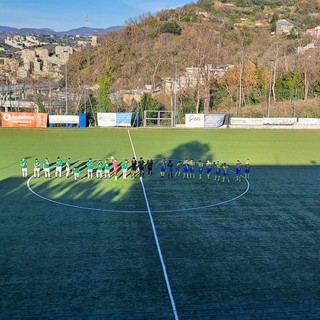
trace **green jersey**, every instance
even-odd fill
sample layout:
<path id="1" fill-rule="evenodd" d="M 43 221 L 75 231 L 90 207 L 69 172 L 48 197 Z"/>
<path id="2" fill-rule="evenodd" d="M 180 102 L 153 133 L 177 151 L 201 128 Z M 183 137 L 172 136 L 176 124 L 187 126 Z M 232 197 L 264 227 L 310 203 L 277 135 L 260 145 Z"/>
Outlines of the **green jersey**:
<path id="1" fill-rule="evenodd" d="M 102 162 L 99 162 L 97 166 L 97 170 L 100 171 L 104 170 L 103 169 L 103 165 L 104 166 Z"/>
<path id="2" fill-rule="evenodd" d="M 45 159 L 43 163 L 43 168 L 45 169 L 49 169 L 50 165 L 49 161 L 46 159 Z"/>
<path id="3" fill-rule="evenodd" d="M 41 164 L 39 160 L 35 160 L 34 163 L 34 168 L 40 168 Z"/>
<path id="4" fill-rule="evenodd" d="M 66 167 L 69 168 L 71 167 L 71 162 L 72 161 L 68 160 L 66 162 Z"/>
<path id="5" fill-rule="evenodd" d="M 73 173 L 76 174 L 80 174 L 80 169 L 78 168 L 73 168 Z"/>
<path id="6" fill-rule="evenodd" d="M 110 166 L 109 162 L 105 162 L 104 166 L 105 164 L 105 171 L 106 171 L 110 170 Z"/>
<path id="7" fill-rule="evenodd" d="M 91 161 L 89 161 L 86 163 L 88 171 L 89 170 L 93 170 L 94 162 L 90 160 Z"/>
<path id="8" fill-rule="evenodd" d="M 20 162 L 20 165 L 22 169 L 26 169 L 27 167 L 27 161 L 24 159 L 23 158 Z"/>
<path id="9" fill-rule="evenodd" d="M 126 161 L 125 161 L 123 162 L 122 162 L 121 166 L 122 170 L 127 169 L 128 165 Z"/>
<path id="10" fill-rule="evenodd" d="M 60 158 L 58 159 L 57 159 L 56 163 L 56 167 L 62 167 L 63 166 L 63 162 Z"/>

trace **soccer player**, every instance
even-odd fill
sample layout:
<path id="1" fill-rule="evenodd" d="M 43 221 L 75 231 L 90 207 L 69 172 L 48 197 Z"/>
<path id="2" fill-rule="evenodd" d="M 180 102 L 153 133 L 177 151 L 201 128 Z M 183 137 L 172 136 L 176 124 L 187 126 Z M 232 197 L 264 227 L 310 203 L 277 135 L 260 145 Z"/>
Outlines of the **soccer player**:
<path id="1" fill-rule="evenodd" d="M 73 168 L 74 180 L 76 181 L 80 180 L 80 169 L 76 167 L 77 168 Z"/>
<path id="2" fill-rule="evenodd" d="M 131 178 L 135 178 L 136 177 L 137 167 L 138 164 L 136 159 L 135 158 L 134 156 L 131 161 Z"/>
<path id="3" fill-rule="evenodd" d="M 219 181 L 220 181 L 221 173 L 221 165 L 219 161 L 217 161 L 214 163 L 215 167 L 215 175 L 214 180 Z"/>
<path id="4" fill-rule="evenodd" d="M 195 170 L 194 172 L 195 163 L 193 159 L 190 159 L 188 162 L 188 166 L 189 178 L 195 178 Z"/>
<path id="5" fill-rule="evenodd" d="M 204 166 L 203 162 L 200 160 L 199 160 L 197 164 L 198 164 L 198 169 L 199 179 L 202 179 L 203 170 Z"/>
<path id="6" fill-rule="evenodd" d="M 140 174 L 140 178 L 141 176 L 143 179 L 144 175 L 144 167 L 145 161 L 144 163 L 143 157 L 140 157 L 139 161 L 138 162 L 138 166 Z"/>
<path id="7" fill-rule="evenodd" d="M 147 166 L 148 174 L 149 176 L 153 174 L 153 160 L 150 158 L 148 158 L 147 162 Z"/>
<path id="8" fill-rule="evenodd" d="M 105 159 L 104 166 L 104 176 L 105 178 L 109 178 L 109 179 L 111 178 L 110 169 L 110 164 L 108 159 Z"/>
<path id="9" fill-rule="evenodd" d="M 236 181 L 239 181 L 240 183 L 241 179 L 241 162 L 238 160 L 237 159 L 235 171 L 236 175 Z"/>
<path id="10" fill-rule="evenodd" d="M 97 166 L 96 176 L 98 180 L 100 177 L 100 180 L 103 176 L 103 169 L 104 165 L 101 160 L 99 160 Z"/>
<path id="11" fill-rule="evenodd" d="M 168 179 L 173 178 L 173 170 L 174 162 L 173 164 L 172 160 L 169 160 L 167 164 L 168 170 Z"/>
<path id="12" fill-rule="evenodd" d="M 38 159 L 37 157 L 34 162 L 34 177 L 36 178 L 40 178 L 40 171 L 41 163 Z"/>
<path id="13" fill-rule="evenodd" d="M 69 179 L 71 170 L 71 161 L 70 156 L 67 160 L 65 166 L 66 164 L 66 179 Z"/>
<path id="14" fill-rule="evenodd" d="M 183 178 L 187 177 L 188 178 L 189 169 L 188 165 L 189 161 L 188 158 L 184 158 L 186 159 L 183 161 Z"/>
<path id="15" fill-rule="evenodd" d="M 164 177 L 165 176 L 166 166 L 166 160 L 164 157 L 161 161 L 160 166 L 160 177 Z"/>
<path id="16" fill-rule="evenodd" d="M 180 176 L 181 172 L 181 168 L 183 164 L 182 160 L 179 160 L 176 165 L 175 168 L 175 177 Z"/>
<path id="17" fill-rule="evenodd" d="M 46 178 L 50 178 L 50 163 L 47 157 L 46 157 L 43 163 L 43 169 L 45 177 Z"/>
<path id="18" fill-rule="evenodd" d="M 249 180 L 250 176 L 250 162 L 248 158 L 245 163 L 245 178 Z"/>
<path id="19" fill-rule="evenodd" d="M 118 179 L 118 171 L 119 167 L 118 166 L 118 162 L 116 158 L 112 158 L 113 169 L 114 179 L 116 182 Z"/>
<path id="20" fill-rule="evenodd" d="M 212 162 L 209 160 L 207 160 L 206 163 L 206 169 L 207 179 L 210 179 L 210 177 L 212 169 Z"/>
<path id="21" fill-rule="evenodd" d="M 27 160 L 24 158 L 22 158 L 20 162 L 20 166 L 22 170 L 22 176 L 23 178 L 27 178 L 28 173 L 27 172 Z"/>
<path id="22" fill-rule="evenodd" d="M 229 174 L 228 172 L 229 170 L 229 166 L 225 163 L 223 163 L 222 166 L 223 174 L 223 178 L 222 182 L 225 182 L 226 179 L 230 184 Z"/>
<path id="23" fill-rule="evenodd" d="M 57 157 L 56 164 L 55 177 L 60 177 L 61 179 L 62 175 L 62 171 L 63 161 L 59 158 L 61 157 Z"/>
<path id="24" fill-rule="evenodd" d="M 123 179 L 127 179 L 127 175 L 128 161 L 126 158 L 125 161 L 124 160 L 121 164 L 122 173 L 123 175 Z"/>
<path id="25" fill-rule="evenodd" d="M 87 177 L 88 179 L 92 179 L 93 177 L 93 169 L 94 163 L 91 158 L 89 158 L 86 164 L 87 168 Z"/>

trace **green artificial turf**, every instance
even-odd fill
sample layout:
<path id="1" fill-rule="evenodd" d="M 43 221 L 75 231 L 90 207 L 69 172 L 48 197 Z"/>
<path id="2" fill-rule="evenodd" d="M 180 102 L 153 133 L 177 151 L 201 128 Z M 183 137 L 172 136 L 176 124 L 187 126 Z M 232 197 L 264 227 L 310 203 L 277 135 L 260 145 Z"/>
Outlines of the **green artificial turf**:
<path id="1" fill-rule="evenodd" d="M 127 129 L 59 129 L 10 129 L 0 128 L 0 248 L 0 319 L 175 319 L 161 264 L 148 211 L 149 206 L 179 319 L 318 319 L 320 315 L 320 227 L 319 192 L 320 130 L 244 130 L 130 129 L 130 138 Z M 89 157 L 96 160 L 109 158 L 113 155 L 120 160 L 131 159 L 133 155 L 154 158 L 154 175 L 143 179 L 144 193 L 139 179 L 97 179 L 87 180 L 84 164 Z M 159 162 L 163 157 L 175 161 L 186 158 L 227 162 L 230 167 L 230 183 L 223 183 L 208 179 L 159 178 Z M 53 168 L 58 155 L 65 161 L 69 156 L 74 166 L 83 166 L 80 181 L 55 178 L 52 170 L 50 179 L 22 179 L 19 162 L 22 157 L 27 157 L 30 178 L 33 168 L 34 157 L 49 158 Z M 252 161 L 252 173 L 249 181 L 235 182 L 234 167 L 237 158 L 243 162 L 248 158 Z"/>

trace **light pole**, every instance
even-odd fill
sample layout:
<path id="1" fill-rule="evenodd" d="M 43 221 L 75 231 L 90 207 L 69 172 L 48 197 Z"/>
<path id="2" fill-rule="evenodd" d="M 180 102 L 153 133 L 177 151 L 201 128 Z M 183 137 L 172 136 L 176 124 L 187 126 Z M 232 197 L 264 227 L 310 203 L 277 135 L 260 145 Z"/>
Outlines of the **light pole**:
<path id="1" fill-rule="evenodd" d="M 271 96 L 273 81 L 273 66 L 274 60 L 271 60 L 270 63 L 270 75 L 269 88 L 267 104 L 267 118 L 269 118 L 270 114 L 270 110 Z"/>
<path id="2" fill-rule="evenodd" d="M 67 71 L 67 61 L 65 64 L 65 100 L 66 116 L 68 113 L 68 86 Z"/>
<path id="3" fill-rule="evenodd" d="M 176 127 L 177 107 L 177 83 L 178 79 L 177 74 L 177 62 L 175 62 L 175 68 L 174 85 L 174 97 L 173 114 L 173 126 Z"/>

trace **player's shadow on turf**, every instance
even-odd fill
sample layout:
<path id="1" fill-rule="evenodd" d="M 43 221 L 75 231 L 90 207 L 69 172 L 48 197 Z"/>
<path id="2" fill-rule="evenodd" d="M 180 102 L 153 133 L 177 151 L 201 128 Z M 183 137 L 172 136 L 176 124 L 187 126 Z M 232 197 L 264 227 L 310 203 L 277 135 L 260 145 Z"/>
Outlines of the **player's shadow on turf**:
<path id="1" fill-rule="evenodd" d="M 182 144 L 180 145 L 176 148 L 169 154 L 167 154 L 161 153 L 155 156 L 160 159 L 164 158 L 168 160 L 170 159 L 174 161 L 183 160 L 186 158 L 195 160 L 196 161 L 200 160 L 204 161 L 208 160 L 212 161 L 214 158 L 214 154 L 209 145 L 207 144 L 202 143 L 198 141 L 193 141 L 186 144 Z"/>
<path id="2" fill-rule="evenodd" d="M 31 181 L 31 186 L 35 188 L 34 191 L 46 198 L 69 204 L 69 203 L 90 208 L 100 208 L 118 211 L 124 210 L 135 211 L 141 211 L 146 209 L 141 190 L 139 179 L 130 179 L 124 184 L 107 179 L 100 180 L 96 178 L 96 167 L 97 161 L 95 161 L 94 174 L 93 179 L 87 179 L 87 160 L 73 161 L 72 168 L 76 167 L 80 169 L 80 179 L 82 183 L 75 183 L 72 178 L 67 182 L 62 182 L 56 180 L 41 182 L 41 180 Z M 154 159 L 154 172 L 153 176 L 148 178 L 152 183 L 152 179 L 160 181 L 160 167 L 158 160 L 164 158 L 172 160 L 175 165 L 178 160 L 191 159 L 197 161 L 201 160 L 205 163 L 206 160 L 214 161 L 214 154 L 209 145 L 195 140 L 188 143 L 179 145 L 168 154 L 160 153 L 153 157 L 149 154 L 144 154 L 134 155 L 138 158 L 148 159 L 150 157 Z M 118 178 L 122 182 L 122 176 L 121 163 L 123 159 L 120 159 L 118 163 L 119 167 Z M 157 190 L 162 188 L 155 180 L 154 188 Z M 110 161 L 111 176 L 114 177 L 112 165 Z M 128 167 L 128 178 L 130 175 L 130 161 Z M 102 159 L 110 159 L 109 155 L 100 158 Z M 53 171 L 55 165 L 51 163 Z M 65 168 L 62 175 L 65 176 Z M 128 155 L 127 159 L 133 158 Z M 103 189 L 100 185 L 104 183 Z M 170 187 L 174 188 L 173 183 Z M 145 173 L 147 169 L 145 165 Z"/>

